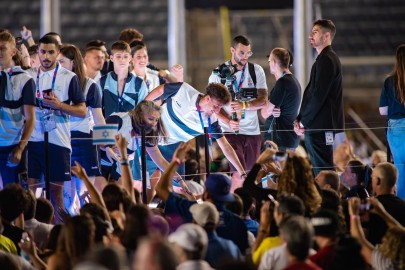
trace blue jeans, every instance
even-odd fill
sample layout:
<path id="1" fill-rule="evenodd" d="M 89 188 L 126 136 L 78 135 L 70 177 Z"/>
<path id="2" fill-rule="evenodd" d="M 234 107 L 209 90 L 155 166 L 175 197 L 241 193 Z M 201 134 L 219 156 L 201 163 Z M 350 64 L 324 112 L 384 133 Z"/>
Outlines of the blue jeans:
<path id="1" fill-rule="evenodd" d="M 333 160 L 333 145 L 327 145 L 326 143 L 325 132 L 321 132 L 313 133 L 305 132 L 305 136 L 304 138 L 305 144 L 313 169 L 314 176 L 316 177 L 320 171 L 325 170 L 335 170 Z"/>
<path id="2" fill-rule="evenodd" d="M 390 119 L 388 123 L 388 132 L 387 137 L 390 148 L 394 159 L 394 163 L 398 170 L 397 191 L 397 196 L 404 200 L 405 198 L 405 146 L 404 142 L 405 138 L 405 118 L 400 119 Z"/>

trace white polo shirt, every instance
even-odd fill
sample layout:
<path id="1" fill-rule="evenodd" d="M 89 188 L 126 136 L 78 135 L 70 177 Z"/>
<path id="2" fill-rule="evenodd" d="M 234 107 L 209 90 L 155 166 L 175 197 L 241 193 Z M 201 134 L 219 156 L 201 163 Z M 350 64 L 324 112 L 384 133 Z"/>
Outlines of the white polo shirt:
<path id="1" fill-rule="evenodd" d="M 186 142 L 199 135 L 204 133 L 204 132 L 196 105 L 197 99 L 202 96 L 200 92 L 195 89 L 189 84 L 183 82 L 181 83 L 172 83 L 164 85 L 164 91 L 163 95 L 165 99 L 162 109 L 161 119 L 165 126 L 168 133 L 168 139 L 167 143 L 160 142 L 159 144 L 171 144 L 179 142 Z M 223 136 L 221 128 L 215 115 L 211 115 L 211 133 L 213 138 L 219 138 Z M 201 112 L 204 127 L 208 127 L 208 116 L 203 112 Z"/>
<path id="2" fill-rule="evenodd" d="M 4 70 L 1 80 L 6 80 L 5 85 L 5 89 L 1 89 L 0 94 L 3 95 L 0 100 L 4 98 L 4 102 L 1 102 L 0 107 L 0 146 L 9 146 L 18 144 L 21 138 L 22 132 L 24 126 L 23 105 L 31 105 L 35 106 L 35 83 L 31 76 L 26 72 L 22 70 L 19 66 L 12 67 L 12 73 L 10 74 L 10 68 Z"/>
<path id="3" fill-rule="evenodd" d="M 60 101 L 70 105 L 85 102 L 84 96 L 79 84 L 79 81 L 76 75 L 72 72 L 60 66 L 56 75 L 55 86 L 53 90 L 54 93 Z M 49 143 L 70 149 L 71 149 L 70 130 L 70 116 L 66 114 L 56 110 L 55 115 L 56 128 L 49 132 Z M 35 108 L 36 116 L 36 121 L 34 130 L 29 141 L 40 142 L 44 141 L 44 133 L 42 129 L 42 117 L 49 111 L 46 109 L 41 109 L 38 107 Z M 42 90 L 51 89 L 55 69 L 46 72 L 40 71 L 39 78 L 39 84 L 38 86 L 40 98 L 43 98 Z M 36 83 L 38 68 L 30 68 L 28 71 L 34 79 Z"/>

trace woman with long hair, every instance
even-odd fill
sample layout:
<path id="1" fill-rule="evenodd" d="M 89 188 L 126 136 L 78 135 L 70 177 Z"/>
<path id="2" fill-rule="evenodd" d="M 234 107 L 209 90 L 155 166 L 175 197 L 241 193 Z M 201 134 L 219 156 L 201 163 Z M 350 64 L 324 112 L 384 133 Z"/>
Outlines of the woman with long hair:
<path id="1" fill-rule="evenodd" d="M 380 98 L 379 110 L 381 115 L 387 115 L 388 120 L 388 129 L 387 138 L 393 157 L 395 165 L 398 170 L 397 195 L 402 199 L 405 199 L 405 144 L 402 142 L 405 137 L 405 44 L 401 44 L 397 49 L 396 56 L 396 62 L 393 70 L 389 76 L 385 79 Z"/>
<path id="2" fill-rule="evenodd" d="M 313 177 L 312 168 L 308 160 L 305 158 L 298 156 L 291 152 L 290 151 L 284 166 L 283 170 L 278 181 L 278 195 L 285 194 L 294 194 L 302 199 L 304 203 L 305 207 L 305 215 L 310 216 L 316 212 L 321 205 L 321 197 L 315 184 L 315 181 Z"/>
<path id="3" fill-rule="evenodd" d="M 350 228 L 351 235 L 358 240 L 362 247 L 361 253 L 366 262 L 371 265 L 373 269 L 387 270 L 390 269 L 398 269 L 405 270 L 405 228 L 387 212 L 377 198 L 372 197 L 368 201 L 372 207 L 369 211 L 377 215 L 385 221 L 388 227 L 388 229 L 385 234 L 380 245 L 375 246 L 371 244 L 365 236 L 361 223 L 360 217 L 359 215 L 361 202 L 359 198 L 352 198 L 349 200 Z"/>
<path id="4" fill-rule="evenodd" d="M 87 112 L 84 118 L 71 116 L 70 119 L 71 141 L 72 149 L 71 162 L 74 167 L 74 161 L 78 162 L 83 166 L 91 180 L 94 182 L 95 178 L 100 175 L 100 171 L 96 146 L 92 144 L 92 131 L 94 124 L 99 125 L 106 124 L 102 114 L 101 105 L 101 93 L 96 83 L 86 76 L 85 67 L 83 59 L 79 49 L 73 45 L 63 45 L 60 49 L 60 53 L 58 57 L 58 61 L 60 65 L 76 74 L 79 80 L 80 85 L 86 100 Z M 75 177 L 77 194 L 80 198 L 85 191 L 85 189 L 82 181 Z M 84 202 L 82 199 L 81 204 Z"/>
<path id="5" fill-rule="evenodd" d="M 112 113 L 105 121 L 110 124 L 118 124 L 118 133 L 122 135 L 126 140 L 127 144 L 128 153 L 125 153 L 124 149 L 120 149 L 121 155 L 121 161 L 117 164 L 115 157 L 114 160 L 108 158 L 104 151 L 101 152 L 101 165 L 102 173 L 105 177 L 109 175 L 111 179 L 124 183 L 121 177 L 121 166 L 119 166 L 119 163 L 128 165 L 127 155 L 136 152 L 133 162 L 133 171 L 141 172 L 140 152 L 141 140 L 141 130 L 144 129 L 146 137 L 146 151 L 160 170 L 164 170 L 170 164 L 162 155 L 158 147 L 159 140 L 166 141 L 167 137 L 165 127 L 161 119 L 162 108 L 152 101 L 143 100 L 132 110 L 126 113 Z M 150 183 L 147 182 L 148 187 L 147 192 L 148 199 L 153 199 L 154 188 L 158 180 L 150 178 Z M 186 195 L 190 193 L 184 181 L 178 173 L 174 176 L 180 183 L 182 189 L 174 189 L 177 191 L 183 191 L 187 193 Z M 142 190 L 142 181 L 134 181 L 133 184 L 138 190 Z M 141 175 L 140 173 L 134 174 L 132 175 Z M 138 177 L 134 180 L 140 180 Z"/>

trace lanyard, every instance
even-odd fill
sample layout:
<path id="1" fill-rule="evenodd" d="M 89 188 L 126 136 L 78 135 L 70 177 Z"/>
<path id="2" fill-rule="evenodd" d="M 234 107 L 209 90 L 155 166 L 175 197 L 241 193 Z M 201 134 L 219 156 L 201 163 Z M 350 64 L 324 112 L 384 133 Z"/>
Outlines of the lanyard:
<path id="1" fill-rule="evenodd" d="M 242 88 L 243 83 L 245 76 L 245 71 L 247 64 L 243 67 L 241 77 L 238 85 L 236 82 L 236 79 L 234 82 L 235 87 L 238 92 L 240 91 L 240 88 Z"/>
<path id="2" fill-rule="evenodd" d="M 39 67 L 38 70 L 36 80 L 36 94 L 37 98 L 40 98 L 39 81 L 39 77 L 41 69 Z M 59 64 L 56 64 L 55 70 L 53 75 L 51 88 L 52 92 L 54 89 L 56 78 L 59 66 Z"/>
<path id="3" fill-rule="evenodd" d="M 199 96 L 196 102 L 196 106 L 199 116 L 201 126 L 203 131 L 204 131 L 204 123 L 202 117 L 201 111 L 201 107 L 199 105 L 199 101 L 201 100 L 201 96 Z M 211 127 L 211 123 L 210 116 L 208 116 L 208 135 L 210 143 L 210 146 L 212 146 L 212 140 Z"/>

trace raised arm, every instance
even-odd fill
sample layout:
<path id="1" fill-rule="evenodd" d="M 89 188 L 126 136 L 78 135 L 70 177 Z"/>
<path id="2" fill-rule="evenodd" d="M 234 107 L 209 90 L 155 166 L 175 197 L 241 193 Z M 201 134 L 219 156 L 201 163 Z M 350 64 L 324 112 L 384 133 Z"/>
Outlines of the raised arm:
<path id="1" fill-rule="evenodd" d="M 185 161 L 185 155 L 187 148 L 187 143 L 181 143 L 177 149 L 176 150 L 173 156 L 173 159 L 166 168 L 161 177 L 160 181 L 157 183 L 156 188 L 156 192 L 159 197 L 165 202 L 166 202 L 169 197 L 171 190 L 171 181 L 177 169 L 181 162 Z"/>
<path id="2" fill-rule="evenodd" d="M 364 258 L 368 264 L 371 264 L 372 250 L 373 252 L 374 247 L 366 238 L 364 234 L 363 227 L 362 229 L 359 213 L 360 198 L 354 197 L 349 199 L 349 203 L 350 225 L 350 232 L 352 236 L 358 240 L 362 247 L 361 252 Z"/>
<path id="3" fill-rule="evenodd" d="M 371 212 L 372 212 L 380 216 L 386 223 L 389 228 L 397 226 L 402 227 L 403 227 L 399 222 L 386 211 L 383 205 L 379 202 L 377 198 L 371 197 L 368 200 L 373 207 L 371 208 Z"/>
<path id="4" fill-rule="evenodd" d="M 120 159 L 121 173 L 121 180 L 123 184 L 124 189 L 126 189 L 130 196 L 132 201 L 135 203 L 136 202 L 135 197 L 134 189 L 132 179 L 132 175 L 129 164 L 128 155 L 127 151 L 128 143 L 124 136 L 123 137 L 121 133 L 115 137 L 116 144 L 120 153 L 121 161 Z"/>

